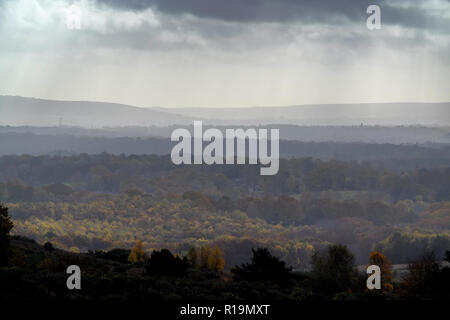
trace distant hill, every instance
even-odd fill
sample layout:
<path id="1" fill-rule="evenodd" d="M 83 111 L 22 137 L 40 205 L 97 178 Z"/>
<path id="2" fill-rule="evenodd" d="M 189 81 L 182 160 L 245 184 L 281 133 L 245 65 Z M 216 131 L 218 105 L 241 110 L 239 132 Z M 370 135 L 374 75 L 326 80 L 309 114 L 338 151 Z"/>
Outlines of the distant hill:
<path id="1" fill-rule="evenodd" d="M 234 108 L 178 108 L 174 109 L 158 108 L 157 110 L 203 119 L 210 119 L 210 123 L 257 124 L 285 124 L 308 125 L 352 125 L 390 125 L 413 125 L 436 126 L 450 126 L 450 103 L 446 103 L 385 103 L 363 104 L 336 104 L 266 107 Z"/>
<path id="2" fill-rule="evenodd" d="M 187 117 L 152 109 L 135 107 L 127 105 L 111 103 L 78 101 L 64 101 L 48 100 L 10 96 L 0 96 L 0 125 L 10 125 L 55 126 L 60 124 L 72 126 L 93 127 L 142 125 L 140 126 L 157 125 L 183 124 L 194 121 Z"/>
<path id="3" fill-rule="evenodd" d="M 433 126 L 450 126 L 450 103 L 395 103 L 373 104 L 339 104 L 267 107 L 235 108 L 162 108 L 158 107 L 144 108 L 114 103 L 79 101 L 61 101 L 19 97 L 13 96 L 0 96 L 0 125 L 23 126 L 57 126 L 61 124 L 65 126 L 98 127 L 131 126 L 156 126 L 185 125 L 192 124 L 194 120 L 203 120 L 205 124 L 216 125 L 251 125 L 284 124 L 308 126 L 339 126 L 380 125 L 387 126 L 410 125 Z"/>

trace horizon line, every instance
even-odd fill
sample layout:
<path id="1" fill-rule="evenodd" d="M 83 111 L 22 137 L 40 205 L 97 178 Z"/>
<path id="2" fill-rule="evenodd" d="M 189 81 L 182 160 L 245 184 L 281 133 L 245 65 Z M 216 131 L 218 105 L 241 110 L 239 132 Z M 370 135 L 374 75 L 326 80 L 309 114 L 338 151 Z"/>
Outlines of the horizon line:
<path id="1" fill-rule="evenodd" d="M 204 107 L 200 106 L 188 106 L 184 107 L 176 106 L 154 106 L 146 107 L 118 102 L 95 100 L 74 100 L 54 99 L 34 97 L 8 94 L 0 94 L 0 97 L 4 97 L 28 99 L 40 100 L 58 102 L 77 102 L 92 103 L 113 104 L 142 109 L 190 109 L 243 109 L 266 108 L 279 108 L 300 107 L 323 106 L 330 106 L 359 105 L 377 105 L 400 104 L 449 104 L 450 101 L 435 101 L 431 102 L 417 101 L 371 102 L 362 102 L 340 103 L 320 103 L 300 104 L 278 105 L 270 105 L 248 106 L 225 107 L 223 106 L 208 106 Z"/>

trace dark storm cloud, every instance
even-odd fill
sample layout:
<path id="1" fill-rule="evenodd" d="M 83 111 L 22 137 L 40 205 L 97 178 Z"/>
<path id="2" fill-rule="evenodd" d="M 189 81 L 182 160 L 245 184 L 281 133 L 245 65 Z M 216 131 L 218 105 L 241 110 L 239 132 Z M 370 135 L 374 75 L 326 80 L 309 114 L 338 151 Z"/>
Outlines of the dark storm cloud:
<path id="1" fill-rule="evenodd" d="M 367 18 L 366 10 L 369 5 L 376 4 L 380 6 L 382 10 L 383 22 L 408 27 L 424 29 L 449 30 L 450 26 L 449 19 L 445 19 L 440 13 L 431 15 L 429 10 L 425 8 L 419 8 L 420 0 L 407 7 L 396 6 L 396 0 L 272 0 L 98 0 L 99 2 L 115 8 L 140 11 L 149 8 L 155 8 L 164 13 L 174 15 L 191 14 L 201 18 L 208 18 L 234 22 L 269 22 L 288 23 L 294 21 L 305 23 L 323 23 L 332 24 L 338 19 L 344 18 L 350 21 L 361 22 Z"/>
<path id="2" fill-rule="evenodd" d="M 132 10 L 142 10 L 150 7 L 155 8 L 167 14 L 179 15 L 188 13 L 203 18 L 212 18 L 226 21 L 241 22 L 286 22 L 294 20 L 305 20 L 308 22 L 321 22 L 330 18 L 330 16 L 342 16 L 352 20 L 357 19 L 365 15 L 365 11 L 369 4 L 375 4 L 381 1 L 355 0 L 328 0 L 324 1 L 310 0 L 200 0 L 99 0 L 99 2 L 113 7 Z"/>
<path id="3" fill-rule="evenodd" d="M 443 12 L 436 13 L 426 9 L 417 7 L 402 8 L 398 7 L 391 7 L 387 6 L 386 5 L 387 9 L 382 11 L 383 22 L 389 24 L 403 25 L 402 26 L 420 29 L 429 29 L 440 30 L 444 32 L 450 32 L 450 19 L 446 18 L 441 15 Z M 450 0 L 446 1 L 450 3 Z"/>

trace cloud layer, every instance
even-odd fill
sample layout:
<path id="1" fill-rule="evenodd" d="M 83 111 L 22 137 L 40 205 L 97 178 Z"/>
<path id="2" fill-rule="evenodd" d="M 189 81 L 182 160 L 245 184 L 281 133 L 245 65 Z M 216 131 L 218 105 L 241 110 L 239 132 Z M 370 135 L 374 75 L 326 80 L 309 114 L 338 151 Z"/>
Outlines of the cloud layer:
<path id="1" fill-rule="evenodd" d="M 439 28 L 445 26 L 445 32 L 450 31 L 448 17 L 444 18 L 442 13 L 450 9 L 450 0 L 431 1 L 383 0 L 324 0 L 320 1 L 314 0 L 233 0 L 221 1 L 199 0 L 100 0 L 99 2 L 108 6 L 123 10 L 141 11 L 150 8 L 172 15 L 180 15 L 191 14 L 200 18 L 208 18 L 231 22 L 251 23 L 260 22 L 290 23 L 294 22 L 309 23 L 333 23 L 340 22 L 344 19 L 349 21 L 358 22 L 365 19 L 365 11 L 368 6 L 374 4 L 379 5 L 383 10 L 385 22 L 389 23 L 421 28 L 434 27 Z"/>
<path id="2" fill-rule="evenodd" d="M 354 0 L 229 0 L 225 1 L 195 0 L 0 0 L 0 86 L 5 94 L 35 95 L 46 98 L 103 100 L 143 105 L 180 106 L 189 105 L 222 106 L 401 101 L 449 101 L 450 95 L 444 84 L 449 80 L 450 59 L 450 0 L 382 0 L 376 1 Z M 366 28 L 367 6 L 376 2 L 382 9 L 382 30 L 371 31 Z M 80 10 L 81 30 L 67 29 L 67 11 L 73 5 Z"/>

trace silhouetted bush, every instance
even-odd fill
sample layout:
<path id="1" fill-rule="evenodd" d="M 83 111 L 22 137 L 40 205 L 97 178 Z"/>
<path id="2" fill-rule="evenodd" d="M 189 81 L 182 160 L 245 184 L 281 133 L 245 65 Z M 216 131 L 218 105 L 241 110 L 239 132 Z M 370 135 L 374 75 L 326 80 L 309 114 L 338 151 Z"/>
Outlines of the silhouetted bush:
<path id="1" fill-rule="evenodd" d="M 54 248 L 52 244 L 53 243 L 47 242 L 44 244 L 44 248 L 46 251 L 50 251 L 50 252 L 54 250 Z"/>
<path id="2" fill-rule="evenodd" d="M 250 263 L 246 263 L 241 266 L 236 266 L 231 270 L 234 280 L 241 281 L 255 281 L 276 284 L 281 285 L 285 285 L 289 283 L 291 268 L 285 266 L 285 262 L 272 255 L 267 248 L 259 248 L 255 250 L 252 249 L 253 256 Z"/>
<path id="3" fill-rule="evenodd" d="M 186 257 L 181 258 L 173 255 L 168 249 L 163 249 L 159 251 L 153 251 L 150 258 L 146 261 L 145 267 L 147 274 L 151 275 L 170 276 L 179 277 L 185 276 L 189 267 L 189 263 Z"/>

